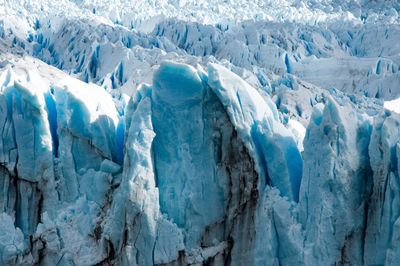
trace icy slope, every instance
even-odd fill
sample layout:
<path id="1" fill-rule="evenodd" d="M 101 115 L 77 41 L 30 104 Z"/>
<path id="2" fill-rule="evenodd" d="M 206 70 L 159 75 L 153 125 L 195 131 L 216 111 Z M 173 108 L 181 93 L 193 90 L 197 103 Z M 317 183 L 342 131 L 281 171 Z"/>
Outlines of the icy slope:
<path id="1" fill-rule="evenodd" d="M 329 19 L 323 23 L 304 23 L 290 20 L 291 16 L 282 16 L 281 19 L 244 21 L 240 17 L 232 23 L 208 25 L 199 23 L 199 12 L 193 12 L 194 22 L 188 22 L 190 15 L 181 16 L 182 22 L 169 17 L 175 17 L 164 10 L 165 17 L 147 34 L 130 29 L 129 25 L 117 25 L 104 14 L 94 14 L 93 10 L 84 8 L 89 3 L 81 2 L 58 1 L 58 5 L 44 1 L 29 2 L 8 1 L 0 10 L 4 16 L 0 17 L 0 35 L 6 49 L 19 54 L 27 53 L 63 70 L 67 73 L 87 82 L 94 82 L 104 87 L 117 99 L 125 98 L 124 94 L 132 96 L 141 82 L 151 83 L 151 77 L 162 60 L 172 60 L 194 64 L 199 63 L 205 66 L 209 62 L 222 63 L 257 88 L 261 88 L 269 93 L 282 93 L 281 87 L 287 87 L 293 91 L 293 78 L 324 89 L 334 88 L 351 94 L 362 95 L 390 100 L 399 96 L 397 82 L 399 78 L 399 45 L 394 45 L 399 37 L 399 26 L 397 22 L 386 18 L 397 17 L 396 4 L 389 1 L 376 5 L 368 2 L 346 3 L 306 3 L 310 10 L 319 10 L 325 14 L 340 12 L 335 10 L 365 9 L 365 14 L 349 23 Z M 146 2 L 135 4 L 135 8 L 129 10 L 138 14 L 151 14 L 160 10 Z M 197 3 L 190 1 L 186 3 L 164 3 L 172 6 L 178 12 L 186 12 Z M 280 12 L 297 3 L 288 3 L 274 8 L 261 9 L 265 12 Z M 362 23 L 367 13 L 379 20 L 376 22 L 367 20 Z M 108 6 L 108 3 L 95 2 L 93 7 Z M 275 4 L 261 1 L 253 4 L 270 6 Z M 223 5 L 227 8 L 238 4 L 234 1 Z M 209 17 L 219 12 L 210 7 Z M 110 10 L 123 8 L 119 5 L 114 5 Z M 244 14 L 249 6 L 245 5 L 241 10 Z M 305 111 L 308 118 L 311 112 L 308 107 Z M 124 102 L 119 108 L 119 113 L 123 112 Z M 127 18 L 134 19 L 134 15 Z"/>
<path id="2" fill-rule="evenodd" d="M 213 55 L 219 60 L 227 60 L 236 66 L 242 67 L 254 71 L 255 66 L 259 68 L 260 75 L 271 70 L 276 74 L 288 73 L 315 85 L 325 88 L 334 88 L 351 93 L 362 94 L 372 97 L 390 99 L 397 96 L 399 92 L 396 84 L 399 79 L 399 46 L 393 44 L 400 38 L 398 25 L 373 24 L 357 25 L 350 25 L 332 24 L 322 27 L 289 23 L 253 22 L 245 22 L 238 26 L 232 26 L 225 28 L 215 28 L 194 23 L 188 23 L 171 21 L 160 23 L 154 31 L 156 35 L 165 37 L 190 54 L 200 56 Z"/>
<path id="3" fill-rule="evenodd" d="M 280 1 L 260 0 L 256 1 L 234 0 L 225 1 L 219 0 L 211 2 L 204 0 L 197 1 L 175 0 L 146 1 L 142 0 L 137 1 L 119 0 L 113 2 L 101 0 L 90 1 L 84 0 L 60 0 L 56 1 L 42 0 L 36 1 L 14 0 L 3 0 L 0 10 L 0 14 L 27 16 L 32 15 L 36 17 L 41 16 L 48 18 L 53 16 L 74 18 L 87 17 L 95 18 L 107 23 L 113 23 L 123 25 L 128 28 L 136 29 L 143 32 L 150 32 L 160 22 L 169 18 L 212 25 L 219 24 L 225 25 L 239 23 L 248 20 L 285 22 L 289 21 L 304 24 L 343 22 L 352 24 L 381 22 L 399 24 L 398 11 L 400 7 L 398 2 L 394 0 L 384 1 L 369 1 L 365 0 L 345 1 L 326 1 L 320 0 L 312 1 L 278 0 Z"/>
<path id="4" fill-rule="evenodd" d="M 351 1 L 301 1 L 285 0 L 273 1 L 265 0 L 251 1 L 235 0 L 210 2 L 203 0 L 198 1 L 176 0 L 146 1 L 134 1 L 120 0 L 112 2 L 98 0 L 94 1 L 80 0 L 71 0 L 82 10 L 89 11 L 116 23 L 144 31 L 151 31 L 155 24 L 166 18 L 176 18 L 180 20 L 199 22 L 203 24 L 229 24 L 247 20 L 290 21 L 315 24 L 321 22 L 344 21 L 352 23 L 383 21 L 393 23 L 399 23 L 398 16 L 399 4 L 395 1 L 380 1 L 374 2 L 361 0 Z M 66 4 L 71 5 L 67 0 Z"/>

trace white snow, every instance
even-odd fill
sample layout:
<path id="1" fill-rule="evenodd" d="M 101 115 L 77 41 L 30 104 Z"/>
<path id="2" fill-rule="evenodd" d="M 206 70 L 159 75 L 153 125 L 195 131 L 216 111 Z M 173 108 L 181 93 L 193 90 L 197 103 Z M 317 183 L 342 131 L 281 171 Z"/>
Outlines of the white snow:
<path id="1" fill-rule="evenodd" d="M 397 98 L 399 99 L 395 99 L 390 101 L 385 101 L 384 103 L 384 107 L 387 109 L 400 114 L 400 98 Z"/>

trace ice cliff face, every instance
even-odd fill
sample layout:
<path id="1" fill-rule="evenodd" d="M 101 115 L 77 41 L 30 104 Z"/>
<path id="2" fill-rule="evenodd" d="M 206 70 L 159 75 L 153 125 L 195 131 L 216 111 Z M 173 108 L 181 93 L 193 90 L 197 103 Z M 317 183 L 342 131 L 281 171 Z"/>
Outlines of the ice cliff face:
<path id="1" fill-rule="evenodd" d="M 46 81 L 39 73 L 25 72 L 23 67 L 15 65 L 4 70 L 1 77 L 2 121 L 2 204 L 3 212 L 2 259 L 3 263 L 81 264 L 114 263 L 125 265 L 179 264 L 242 264 L 261 265 L 298 263 L 307 265 L 320 264 L 396 264 L 397 214 L 392 210 L 398 200 L 396 194 L 398 116 L 387 111 L 373 118 L 355 110 L 350 102 L 338 102 L 330 97 L 324 105 L 315 105 L 304 141 L 304 152 L 302 157 L 293 134 L 280 121 L 276 107 L 268 97 L 263 97 L 237 75 L 216 64 L 209 64 L 208 70 L 166 61 L 154 74 L 152 86 L 142 86 L 128 104 L 124 117 L 119 116 L 110 96 L 102 89 L 67 77 L 63 80 Z M 65 75 L 49 68 L 57 77 Z"/>
<path id="2" fill-rule="evenodd" d="M 100 1 L 21 2 L 12 0 L 0 6 L 0 243 L 0 265 L 399 265 L 400 215 L 399 155 L 400 149 L 399 83 L 398 4 L 393 2 L 377 3 L 355 1 L 343 3 L 315 1 L 304 2 L 230 1 L 211 5 L 206 1 L 159 1 L 164 10 L 161 14 L 152 1 L 140 1 L 129 9 L 122 8 L 133 4 L 118 0 L 114 5 Z"/>
<path id="3" fill-rule="evenodd" d="M 257 92 L 238 77 L 217 65 L 210 65 L 208 72 L 185 65 L 173 63 L 163 63 L 155 74 L 152 88 L 142 87 L 137 100 L 129 104 L 130 118 L 127 122 L 129 146 L 125 154 L 124 169 L 130 169 L 123 173 L 121 191 L 116 193 L 119 199 L 112 207 L 110 222 L 106 227 L 116 254 L 122 254 L 115 259 L 120 262 L 140 265 L 170 263 L 192 264 L 205 263 L 253 263 L 256 237 L 256 224 L 259 195 L 267 183 L 275 182 L 289 198 L 294 198 L 298 193 L 298 184 L 293 180 L 301 175 L 301 158 L 291 133 L 278 122 L 276 107 L 265 102 L 260 110 L 257 106 L 261 100 Z M 267 152 L 286 155 L 270 161 L 269 168 L 274 175 L 267 175 L 265 156 Z M 291 176 L 287 165 L 279 165 L 289 159 L 293 160 L 293 167 L 300 171 Z M 265 118 L 264 127 L 253 124 Z M 280 177 L 274 172 L 278 167 L 283 170 Z M 128 203 L 124 211 L 119 201 Z M 140 164 L 140 170 L 131 171 L 136 168 Z M 123 242 L 131 248 L 124 247 Z"/>

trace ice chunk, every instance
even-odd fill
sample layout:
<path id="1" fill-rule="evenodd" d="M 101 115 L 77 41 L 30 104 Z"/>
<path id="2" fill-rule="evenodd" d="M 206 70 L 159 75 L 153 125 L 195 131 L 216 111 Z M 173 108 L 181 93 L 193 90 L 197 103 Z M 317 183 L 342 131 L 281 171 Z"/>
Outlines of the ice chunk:
<path id="1" fill-rule="evenodd" d="M 23 263 L 23 256 L 25 252 L 26 248 L 24 240 L 23 234 L 19 228 L 15 228 L 13 219 L 5 213 L 1 213 L 0 216 L 0 263 L 4 265 L 14 265 L 18 264 Z"/>
<path id="2" fill-rule="evenodd" d="M 397 99 L 396 99 L 389 101 L 385 101 L 384 103 L 384 107 L 387 109 L 397 113 L 400 113 L 400 98 Z"/>
<path id="3" fill-rule="evenodd" d="M 0 122 L 4 128 L 0 145 L 0 162 L 4 165 L 12 172 L 16 169 L 19 177 L 28 181 L 37 182 L 40 180 L 50 178 L 44 176 L 46 169 L 52 169 L 52 142 L 43 92 L 46 90 L 47 86 L 37 73 L 31 71 L 27 73 L 19 74 L 10 69 L 4 71 L 2 77 L 6 80 L 0 90 L 0 99 L 1 107 Z"/>
<path id="4" fill-rule="evenodd" d="M 303 248 L 303 244 L 304 238 L 302 226 L 297 220 L 297 212 L 296 205 L 281 196 L 279 190 L 276 188 L 267 187 L 263 197 L 259 200 L 258 207 L 255 219 L 255 225 L 256 235 L 254 249 L 254 265 L 274 265 L 278 264 L 287 265 L 299 265 L 304 261 Z"/>
<path id="5" fill-rule="evenodd" d="M 4 204 L 2 210 L 11 215 L 15 221 L 15 225 L 21 229 L 26 239 L 36 231 L 39 212 L 42 208 L 46 208 L 52 204 L 44 204 L 40 206 L 41 199 L 45 198 L 49 200 L 54 199 L 55 191 L 51 191 L 54 187 L 52 142 L 43 92 L 48 88 L 46 84 L 35 71 L 23 69 L 12 69 L 8 66 L 2 74 L 3 83 L 0 88 L 0 123 L 3 129 L 0 141 L 0 178 L 4 192 L 1 200 Z"/>
<path id="6" fill-rule="evenodd" d="M 118 153 L 122 153 L 122 150 L 117 149 L 117 136 L 119 121 L 119 116 L 110 95 L 101 88 L 94 85 L 89 85 L 71 78 L 65 78 L 65 80 L 61 80 L 54 88 L 55 99 L 56 103 L 58 132 L 58 156 L 60 161 L 62 161 L 62 174 L 61 178 L 65 185 L 60 191 L 63 200 L 67 199 L 69 200 L 76 199 L 81 195 L 87 193 L 90 200 L 103 201 L 106 193 L 110 185 L 111 177 L 102 173 L 94 173 L 101 169 L 104 160 L 108 160 L 116 162 L 120 161 Z M 91 187 L 92 182 L 95 186 Z"/>

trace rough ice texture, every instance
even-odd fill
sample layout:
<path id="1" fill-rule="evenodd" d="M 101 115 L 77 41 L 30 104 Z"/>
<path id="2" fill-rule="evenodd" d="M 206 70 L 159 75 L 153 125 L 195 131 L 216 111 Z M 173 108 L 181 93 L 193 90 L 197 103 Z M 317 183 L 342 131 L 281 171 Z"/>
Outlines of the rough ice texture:
<path id="1" fill-rule="evenodd" d="M 206 1 L 159 1 L 157 8 L 148 1 L 135 1 L 133 8 L 126 8 L 127 2 L 41 1 L 7 1 L 0 9 L 0 265 L 373 265 L 398 265 L 400 252 L 399 187 L 400 117 L 393 112 L 398 112 L 399 46 L 398 4 L 392 2 L 353 1 L 344 3 L 320 1 L 287 1 L 281 6 L 282 1 L 256 1 L 240 8 L 241 0 L 210 4 Z M 222 23 L 209 24 L 216 19 Z"/>
<path id="2" fill-rule="evenodd" d="M 239 77 L 222 67 L 217 65 L 211 64 L 209 67 L 209 73 L 208 82 L 215 93 L 219 96 L 240 136 L 248 146 L 248 149 L 253 153 L 258 165 L 258 171 L 265 180 L 261 181 L 279 188 L 284 197 L 285 195 L 291 200 L 298 201 L 298 191 L 300 184 L 302 172 L 302 160 L 294 139 L 292 133 L 283 126 L 278 119 L 278 113 L 275 106 L 269 98 L 262 98 L 258 92 Z"/>
<path id="3" fill-rule="evenodd" d="M 304 178 L 301 188 L 299 215 L 300 221 L 305 229 L 304 260 L 305 265 L 324 264 L 344 264 L 359 265 L 363 264 L 363 243 L 365 235 L 367 214 L 371 184 L 371 170 L 369 165 L 368 148 L 371 126 L 369 121 L 355 112 L 348 106 L 341 107 L 334 101 L 330 99 L 322 110 L 317 108 L 311 119 L 304 142 L 305 149 L 304 154 Z"/>
<path id="4" fill-rule="evenodd" d="M 81 82 L 49 68 L 55 79 L 35 71 L 25 72 L 22 66 L 7 67 L 2 71 L 0 95 L 3 130 L 1 146 L 1 182 L 4 193 L 0 199 L 2 210 L 1 261 L 5 264 L 105 264 L 136 265 L 171 264 L 179 265 L 207 263 L 217 265 L 364 264 L 396 264 L 399 217 L 395 207 L 398 201 L 398 149 L 400 117 L 386 110 L 374 117 L 366 115 L 345 98 L 340 101 L 330 98 L 314 107 L 305 136 L 300 125 L 288 122 L 288 128 L 284 126 L 275 104 L 234 73 L 217 64 L 210 64 L 207 69 L 169 61 L 162 63 L 154 75 L 152 85 L 142 85 L 128 103 L 121 117 L 108 93 L 99 87 Z M 298 141 L 304 137 L 302 156 Z"/>

